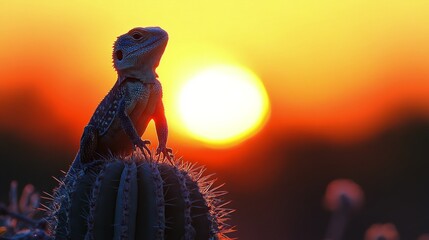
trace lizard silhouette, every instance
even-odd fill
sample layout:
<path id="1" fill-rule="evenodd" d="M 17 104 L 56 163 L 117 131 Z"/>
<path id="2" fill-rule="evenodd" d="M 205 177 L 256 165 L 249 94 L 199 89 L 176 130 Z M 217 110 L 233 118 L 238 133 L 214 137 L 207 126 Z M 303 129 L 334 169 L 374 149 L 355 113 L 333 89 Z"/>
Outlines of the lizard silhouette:
<path id="1" fill-rule="evenodd" d="M 98 106 L 88 124 L 85 128 L 80 143 L 80 147 L 69 171 L 78 169 L 85 163 L 90 162 L 97 157 L 109 154 L 130 154 L 135 148 L 140 148 L 144 154 L 150 151 L 147 145 L 151 143 L 147 140 L 142 140 L 140 136 L 144 133 L 149 122 L 153 119 L 155 123 L 159 144 L 155 154 L 162 154 L 169 159 L 173 157 L 171 149 L 166 147 L 168 128 L 162 100 L 162 86 L 155 71 L 165 50 L 168 40 L 168 33 L 159 27 L 149 27 L 143 28 L 139 27 L 130 30 L 129 32 L 118 37 L 113 47 L 113 59 L 114 67 L 118 74 L 118 78 L 115 84 Z"/>

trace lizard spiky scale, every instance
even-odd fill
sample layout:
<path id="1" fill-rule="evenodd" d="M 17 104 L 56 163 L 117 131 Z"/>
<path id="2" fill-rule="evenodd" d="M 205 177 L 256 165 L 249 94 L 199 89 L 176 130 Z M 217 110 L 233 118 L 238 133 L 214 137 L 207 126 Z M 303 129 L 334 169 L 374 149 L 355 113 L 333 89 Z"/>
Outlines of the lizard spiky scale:
<path id="1" fill-rule="evenodd" d="M 225 235 L 229 228 L 225 222 L 232 210 L 225 209 L 223 201 L 215 197 L 213 193 L 217 188 L 208 189 L 212 185 L 211 181 L 206 179 L 192 169 L 189 164 L 179 163 L 172 163 L 166 160 L 158 161 L 152 158 L 147 159 L 139 152 L 128 158 L 120 158 L 114 157 L 93 163 L 85 164 L 80 172 L 76 173 L 79 178 L 75 178 L 76 183 L 72 184 L 71 190 L 66 186 L 60 186 L 54 196 L 56 196 L 52 204 L 56 210 L 51 212 L 50 219 L 56 219 L 60 216 L 66 217 L 61 221 L 51 221 L 51 229 L 57 239 L 158 239 L 183 239 L 187 240 L 196 239 L 200 240 L 219 239 L 225 239 Z M 58 224 L 66 224 L 66 231 L 61 232 L 57 231 L 63 228 Z M 62 209 L 63 204 L 72 206 Z M 75 210 L 80 209 L 80 214 Z"/>
<path id="2" fill-rule="evenodd" d="M 100 136 L 105 134 L 115 118 L 121 101 L 124 95 L 124 89 L 114 86 L 101 102 L 97 108 L 90 121 L 88 125 L 96 126 Z"/>

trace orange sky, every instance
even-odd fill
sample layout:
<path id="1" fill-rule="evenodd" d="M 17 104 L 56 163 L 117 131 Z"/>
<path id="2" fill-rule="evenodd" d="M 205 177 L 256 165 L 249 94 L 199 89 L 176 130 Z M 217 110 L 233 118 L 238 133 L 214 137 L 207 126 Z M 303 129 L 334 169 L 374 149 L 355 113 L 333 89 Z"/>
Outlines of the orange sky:
<path id="1" fill-rule="evenodd" d="M 164 87 L 165 104 L 171 128 L 171 135 L 176 144 L 185 143 L 200 147 L 200 143 L 189 136 L 178 123 L 176 110 L 173 106 L 179 88 L 187 78 L 202 68 L 215 64 L 237 64 L 247 67 L 263 80 L 271 101 L 271 115 L 267 127 L 273 132 L 290 132 L 303 131 L 343 138 L 363 136 L 386 123 L 388 117 L 401 107 L 415 106 L 429 112 L 429 20 L 427 16 L 429 1 L 376 1 L 372 0 L 350 1 L 331 0 L 322 2 L 314 0 L 292 1 L 277 0 L 265 1 L 132 1 L 125 3 L 113 1 L 1 1 L 0 6 L 0 77 L 0 106 L 13 105 L 12 110 L 0 110 L 2 117 L 0 124 L 26 134 L 38 136 L 51 126 L 44 115 L 38 117 L 35 126 L 21 127 L 40 110 L 16 110 L 22 106 L 14 100 L 17 96 L 32 96 L 45 105 L 46 111 L 77 142 L 83 128 L 98 103 L 114 83 L 116 75 L 111 65 L 111 46 L 117 36 L 136 26 L 160 25 L 170 33 L 170 41 L 158 71 Z"/>
<path id="2" fill-rule="evenodd" d="M 158 70 L 164 93 L 164 103 L 169 124 L 169 145 L 176 156 L 207 167 L 207 174 L 217 173 L 218 183 L 226 182 L 225 190 L 231 191 L 234 208 L 238 209 L 236 218 L 245 235 L 264 231 L 254 228 L 254 218 L 267 219 L 265 231 L 271 231 L 273 223 L 285 233 L 299 230 L 285 228 L 284 223 L 304 223 L 311 207 L 319 207 L 317 197 L 325 180 L 331 178 L 354 176 L 368 185 L 368 194 L 384 195 L 377 203 L 384 206 L 401 195 L 414 203 L 408 194 L 426 183 L 418 178 L 424 146 L 418 143 L 415 149 L 422 151 L 414 153 L 414 141 L 420 141 L 419 128 L 413 128 L 410 135 L 394 132 L 391 139 L 386 129 L 413 114 L 425 114 L 429 117 L 429 0 L 266 0 L 134 0 L 126 1 L 104 0 L 2 0 L 0 5 L 0 136 L 3 141 L 15 141 L 11 146 L 29 143 L 30 147 L 23 146 L 23 152 L 40 148 L 39 158 L 47 158 L 36 166 L 58 172 L 60 164 L 65 170 L 72 160 L 71 155 L 77 151 L 80 137 L 95 108 L 116 81 L 116 74 L 112 66 L 112 45 L 118 36 L 137 26 L 160 26 L 169 33 L 170 39 Z M 270 100 L 269 117 L 261 131 L 240 144 L 230 148 L 217 148 L 193 138 L 180 122 L 176 106 L 177 98 L 184 83 L 202 69 L 215 65 L 240 65 L 250 70 L 262 80 Z M 16 165 L 20 168 L 3 174 L 10 177 L 20 176 L 44 178 L 36 169 L 26 168 L 26 162 L 37 163 L 30 158 L 16 159 L 14 149 L 8 149 L 0 142 L 2 150 L 9 153 L 1 161 L 14 163 L 5 165 L 4 171 Z M 142 138 L 152 140 L 151 149 L 156 148 L 157 142 L 154 127 L 150 126 Z M 296 218 L 299 206 L 304 206 L 305 214 Z M 249 198 L 264 204 L 257 210 Z M 405 195 L 400 192 L 404 187 L 409 191 Z M 318 221 L 317 213 L 313 220 Z"/>

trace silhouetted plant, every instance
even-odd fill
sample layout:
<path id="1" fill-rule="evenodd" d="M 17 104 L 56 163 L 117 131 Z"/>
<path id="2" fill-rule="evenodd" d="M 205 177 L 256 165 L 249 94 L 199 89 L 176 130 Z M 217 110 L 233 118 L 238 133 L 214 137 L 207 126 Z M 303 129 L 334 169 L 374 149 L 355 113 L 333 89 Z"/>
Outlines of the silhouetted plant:
<path id="1" fill-rule="evenodd" d="M 423 234 L 419 236 L 417 240 L 429 240 L 429 234 L 427 233 L 425 234 Z"/>
<path id="2" fill-rule="evenodd" d="M 218 197 L 227 193 L 218 189 L 223 186 L 213 187 L 215 180 L 210 180 L 212 175 L 203 176 L 205 169 L 179 160 L 172 162 L 150 158 L 147 161 L 141 153 L 135 153 L 131 157 L 123 158 L 114 157 L 94 161 L 85 165 L 81 171 L 70 173 L 64 181 L 59 180 L 60 185 L 51 197 L 53 201 L 49 209 L 50 215 L 49 219 L 51 232 L 56 239 L 142 239 L 146 240 L 155 239 L 224 239 L 232 229 L 226 222 L 233 210 L 224 207 L 229 202 L 224 202 Z"/>
<path id="3" fill-rule="evenodd" d="M 327 240 L 341 240 L 350 217 L 352 212 L 360 209 L 363 203 L 364 199 L 364 194 L 360 186 L 351 180 L 347 179 L 338 179 L 331 182 L 327 187 L 324 198 L 324 205 L 328 210 L 332 211 L 332 215 L 325 238 Z"/>
<path id="4" fill-rule="evenodd" d="M 394 224 L 390 223 L 386 223 L 388 224 L 374 224 L 370 227 L 368 229 L 365 234 L 365 240 L 399 240 L 399 234 Z"/>
<path id="5" fill-rule="evenodd" d="M 49 239 L 49 238 L 45 231 L 47 225 L 43 219 L 36 219 L 34 218 L 38 210 L 40 199 L 39 195 L 35 190 L 33 185 L 27 184 L 24 188 L 18 201 L 18 184 L 16 181 L 12 181 L 10 185 L 9 198 L 9 205 L 0 203 L 0 240 L 12 239 L 16 240 L 33 239 Z"/>

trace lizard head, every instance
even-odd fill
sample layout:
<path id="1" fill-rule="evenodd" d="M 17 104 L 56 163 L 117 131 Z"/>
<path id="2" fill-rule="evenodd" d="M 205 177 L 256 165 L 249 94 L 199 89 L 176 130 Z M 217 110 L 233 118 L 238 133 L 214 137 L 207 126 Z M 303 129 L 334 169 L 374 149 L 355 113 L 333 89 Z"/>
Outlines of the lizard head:
<path id="1" fill-rule="evenodd" d="M 118 78 L 119 84 L 127 78 L 134 78 L 146 83 L 153 83 L 157 77 L 155 70 L 159 63 L 168 41 L 168 33 L 159 27 L 147 27 L 145 28 L 139 27 L 130 30 L 129 32 L 118 37 L 118 38 L 114 44 L 113 59 L 114 67 L 118 74 Z"/>

